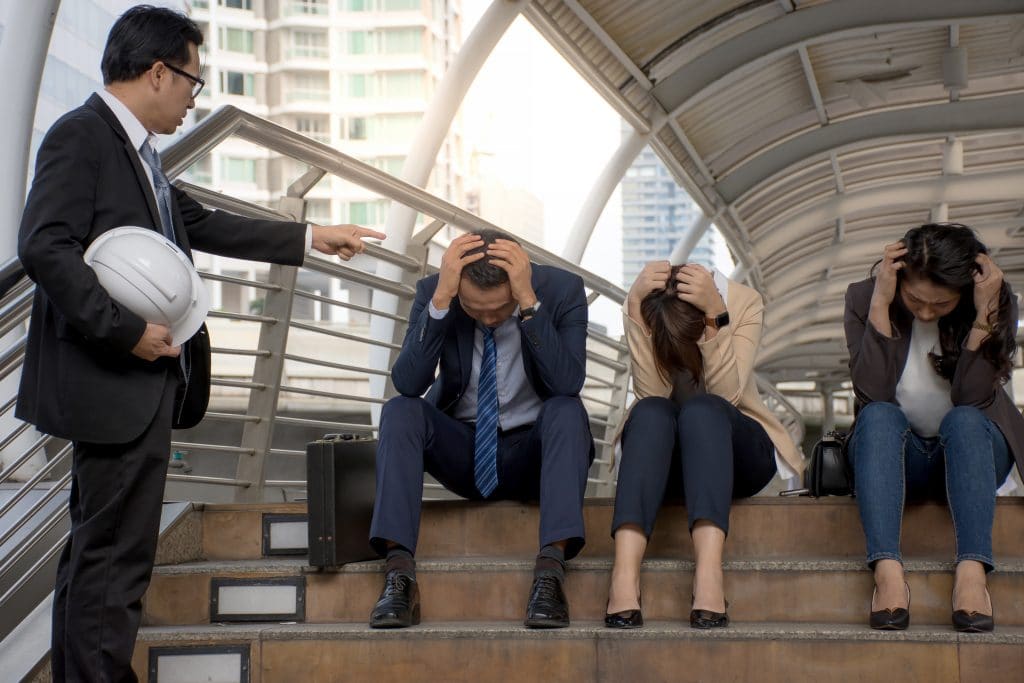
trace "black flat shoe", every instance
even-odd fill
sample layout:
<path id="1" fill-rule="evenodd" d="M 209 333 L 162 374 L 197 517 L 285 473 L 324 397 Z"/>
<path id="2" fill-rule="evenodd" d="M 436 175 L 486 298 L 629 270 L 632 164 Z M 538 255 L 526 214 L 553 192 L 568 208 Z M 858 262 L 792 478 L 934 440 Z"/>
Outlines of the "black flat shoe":
<path id="1" fill-rule="evenodd" d="M 397 570 L 392 570 L 385 575 L 385 584 L 382 592 L 370 616 L 369 626 L 373 628 L 402 628 L 420 623 L 420 610 L 418 585 L 415 579 Z"/>
<path id="2" fill-rule="evenodd" d="M 604 620 L 605 626 L 610 628 L 627 629 L 639 628 L 643 626 L 642 610 L 638 609 L 627 610 L 614 613 L 606 613 Z M 642 600 L 638 598 L 641 607 L 642 609 Z"/>
<path id="3" fill-rule="evenodd" d="M 991 599 L 986 587 L 986 594 L 988 598 L 990 614 L 986 614 L 974 611 L 960 610 L 954 610 L 952 613 L 952 622 L 954 630 L 958 632 L 973 633 L 981 633 L 994 631 L 994 618 L 992 612 Z M 953 602 L 955 605 L 955 596 Z"/>
<path id="4" fill-rule="evenodd" d="M 701 629 L 724 628 L 729 626 L 730 621 L 727 611 L 719 613 L 714 611 L 701 609 L 692 609 L 690 613 L 690 625 L 692 628 Z M 728 601 L 725 601 L 726 611 L 729 605 Z M 691 605 L 693 598 L 691 595 Z"/>
<path id="5" fill-rule="evenodd" d="M 875 611 L 870 611 L 869 618 L 869 624 L 872 629 L 881 630 L 905 630 L 909 627 L 910 619 L 909 605 L 910 601 L 910 592 L 909 585 L 905 584 L 906 588 L 908 608 L 896 607 L 898 608 L 887 608 Z M 874 600 L 877 593 L 877 586 L 872 596 L 872 607 L 874 604 Z"/>
<path id="6" fill-rule="evenodd" d="M 561 582 L 557 576 L 545 574 L 534 579 L 528 602 L 524 625 L 529 628 L 561 628 L 568 627 L 570 623 L 567 600 L 563 591 Z"/>

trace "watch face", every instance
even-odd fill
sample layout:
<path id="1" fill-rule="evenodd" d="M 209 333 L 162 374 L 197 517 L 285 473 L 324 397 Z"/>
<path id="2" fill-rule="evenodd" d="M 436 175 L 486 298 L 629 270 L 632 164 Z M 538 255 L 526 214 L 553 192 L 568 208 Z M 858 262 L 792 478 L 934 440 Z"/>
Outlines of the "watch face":
<path id="1" fill-rule="evenodd" d="M 724 312 L 716 316 L 715 320 L 716 326 L 720 328 L 729 324 L 729 316 L 728 312 Z"/>

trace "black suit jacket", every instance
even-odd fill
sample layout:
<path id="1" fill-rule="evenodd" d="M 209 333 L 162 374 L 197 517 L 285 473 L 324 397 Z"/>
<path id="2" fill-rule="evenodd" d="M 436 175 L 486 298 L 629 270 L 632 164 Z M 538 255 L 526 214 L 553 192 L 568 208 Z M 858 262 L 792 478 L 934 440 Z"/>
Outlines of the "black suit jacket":
<path id="1" fill-rule="evenodd" d="M 850 357 L 850 369 L 856 400 L 859 405 L 877 401 L 896 403 L 896 389 L 908 356 L 913 320 L 913 316 L 897 295 L 890 307 L 890 319 L 894 334 L 892 338 L 884 336 L 869 323 L 870 302 L 874 287 L 874 279 L 870 278 L 850 285 L 847 291 L 844 320 L 845 333 Z M 998 427 L 1006 439 L 1019 471 L 1024 473 L 1024 419 L 1002 386 L 996 381 L 996 368 L 976 351 L 962 349 L 952 381 L 950 398 L 954 406 L 969 405 L 981 409 Z M 1011 338 L 1015 338 L 1017 326 L 1017 308 L 1014 302 L 1011 313 Z"/>
<path id="2" fill-rule="evenodd" d="M 554 267 L 532 264 L 532 285 L 541 306 L 534 317 L 520 324 L 524 369 L 534 389 L 542 400 L 555 396 L 577 396 L 583 387 L 585 375 L 588 309 L 582 278 Z M 439 320 L 430 317 L 428 305 L 436 289 L 439 277 L 435 274 L 419 281 L 403 346 L 392 370 L 392 382 L 401 395 L 418 397 L 427 392 L 425 399 L 450 415 L 469 383 L 472 369 L 475 321 L 463 311 L 457 298 L 453 299 L 448 314 Z"/>
<path id="3" fill-rule="evenodd" d="M 95 94 L 86 103 L 58 120 L 46 135 L 38 151 L 36 171 L 19 230 L 19 256 L 29 277 L 37 283 L 16 412 L 16 417 L 36 425 L 41 431 L 71 440 L 101 443 L 127 443 L 141 434 L 154 417 L 168 371 L 174 368 L 177 360 L 144 361 L 130 353 L 145 330 L 146 322 L 111 298 L 83 260 L 84 251 L 102 232 L 129 224 L 159 231 L 160 220 L 155 198 L 139 157 L 111 109 Z M 295 265 L 304 261 L 305 224 L 254 220 L 206 209 L 173 185 L 173 219 L 177 242 L 187 255 L 191 248 L 227 256 Z"/>

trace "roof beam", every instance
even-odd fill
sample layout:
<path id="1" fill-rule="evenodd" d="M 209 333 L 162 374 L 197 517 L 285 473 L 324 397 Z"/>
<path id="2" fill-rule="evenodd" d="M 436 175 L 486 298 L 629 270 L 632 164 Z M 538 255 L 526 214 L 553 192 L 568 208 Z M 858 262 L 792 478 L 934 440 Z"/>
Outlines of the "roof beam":
<path id="1" fill-rule="evenodd" d="M 926 3 L 907 3 L 888 0 L 833 0 L 827 3 L 787 13 L 777 19 L 758 26 L 718 45 L 660 80 L 652 91 L 665 110 L 674 115 L 701 91 L 731 74 L 754 71 L 764 62 L 804 44 L 828 37 L 840 37 L 909 26 L 945 25 L 978 19 L 1020 16 L 1023 12 L 1020 3 L 1014 0 L 931 0 Z"/>
<path id="2" fill-rule="evenodd" d="M 987 173 L 967 174 L 960 176 L 941 176 L 929 179 L 889 183 L 841 195 L 833 195 L 793 212 L 779 216 L 758 230 L 764 236 L 753 246 L 762 261 L 787 248 L 796 240 L 834 222 L 837 218 L 874 210 L 901 207 L 909 208 L 913 207 L 930 208 L 942 202 L 953 204 L 1020 200 L 1024 194 L 1024 168 Z"/>
<path id="3" fill-rule="evenodd" d="M 809 131 L 771 148 L 732 170 L 716 184 L 719 194 L 728 202 L 733 203 L 763 181 L 808 158 L 829 153 L 838 148 L 883 138 L 922 135 L 946 135 L 971 132 L 1012 130 L 1024 128 L 1024 95 L 1014 94 L 899 109 L 851 118 Z"/>
<path id="4" fill-rule="evenodd" d="M 828 125 L 829 121 L 823 102 L 818 83 L 811 64 L 806 45 L 802 45 L 798 47 L 798 53 L 814 106 L 818 117 L 819 123 L 823 126 Z"/>

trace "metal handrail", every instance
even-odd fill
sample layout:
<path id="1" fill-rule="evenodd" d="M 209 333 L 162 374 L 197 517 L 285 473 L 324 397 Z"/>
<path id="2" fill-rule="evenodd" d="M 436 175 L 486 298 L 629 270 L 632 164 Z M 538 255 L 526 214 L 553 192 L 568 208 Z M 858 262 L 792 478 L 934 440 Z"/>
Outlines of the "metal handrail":
<path id="1" fill-rule="evenodd" d="M 24 525 L 42 509 L 67 486 L 70 484 L 72 473 L 69 471 L 58 480 L 54 485 L 49 488 L 45 494 L 16 520 L 12 526 L 0 534 L 0 547 L 16 534 Z"/>

